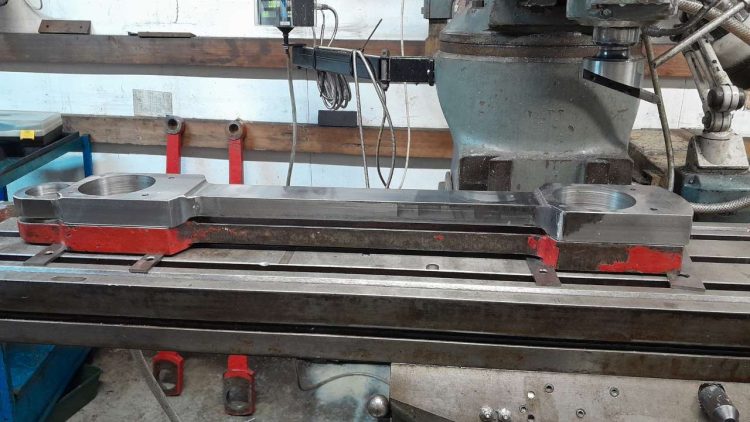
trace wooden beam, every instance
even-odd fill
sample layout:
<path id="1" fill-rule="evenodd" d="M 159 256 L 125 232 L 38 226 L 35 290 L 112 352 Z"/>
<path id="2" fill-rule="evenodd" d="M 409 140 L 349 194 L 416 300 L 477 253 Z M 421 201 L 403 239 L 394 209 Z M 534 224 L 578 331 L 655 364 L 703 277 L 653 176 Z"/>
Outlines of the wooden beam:
<path id="1" fill-rule="evenodd" d="M 168 68 L 189 66 L 223 68 L 253 68 L 281 69 L 286 67 L 286 58 L 279 38 L 217 38 L 209 37 L 183 38 L 141 38 L 132 36 L 81 35 L 28 34 L 20 33 L 0 33 L 0 63 L 104 65 L 167 66 L 162 71 L 168 72 Z M 667 77 L 686 78 L 691 76 L 683 56 L 679 55 L 660 67 L 660 76 Z M 368 53 L 379 54 L 384 48 L 394 52 L 400 52 L 399 42 L 394 40 L 373 40 L 367 45 Z M 406 41 L 405 45 L 406 55 L 419 56 L 425 55 L 425 41 Z M 336 46 L 347 48 L 360 48 L 363 40 L 338 40 Z M 658 56 L 671 46 L 663 44 L 653 46 Z M 311 44 L 312 40 L 292 40 Z"/>
<path id="2" fill-rule="evenodd" d="M 93 65 L 139 65 L 216 67 L 225 68 L 269 68 L 278 69 L 286 67 L 286 57 L 280 38 L 228 38 L 206 37 L 184 38 L 140 38 L 135 36 L 78 35 L 31 34 L 19 33 L 0 33 L 0 61 L 6 63 L 41 63 Z M 387 48 L 394 52 L 400 51 L 399 41 L 371 40 L 367 47 L 368 52 L 376 54 Z M 406 55 L 424 56 L 424 41 L 407 41 L 405 45 Z M 364 41 L 356 40 L 340 40 L 334 45 L 345 48 L 360 48 Z M 312 45 L 312 40 L 292 40 L 292 42 L 304 42 Z"/>
<path id="3" fill-rule="evenodd" d="M 64 130 L 91 134 L 94 144 L 104 144 L 166 147 L 164 120 L 159 118 L 74 115 L 64 115 Z M 357 156 L 361 154 L 358 129 L 354 128 L 331 128 L 312 125 L 300 125 L 298 152 L 305 153 L 337 154 Z M 245 148 L 251 151 L 289 152 L 291 148 L 291 125 L 282 123 L 261 123 L 247 122 L 248 132 Z M 634 130 L 631 137 L 630 153 L 639 168 L 657 170 L 665 168 L 664 146 L 661 131 L 653 129 Z M 186 147 L 225 149 L 228 144 L 223 130 L 229 121 L 189 119 L 186 123 L 186 130 L 183 141 Z M 412 129 L 412 157 L 450 159 L 452 155 L 452 138 L 448 129 Z M 672 131 L 677 163 L 684 163 L 688 140 L 692 135 L 691 131 L 684 129 L 676 129 Z M 378 128 L 365 128 L 366 151 L 369 156 L 374 156 Z M 406 150 L 406 129 L 397 129 L 397 156 L 404 157 Z M 389 155 L 390 140 L 384 135 L 382 154 Z"/>
<path id="4" fill-rule="evenodd" d="M 155 118 L 66 115 L 64 119 L 65 131 L 91 134 L 93 142 L 101 144 L 136 145 L 143 146 L 165 146 L 164 120 Z M 297 151 L 303 153 L 320 153 L 354 155 L 361 155 L 359 136 L 357 128 L 332 128 L 309 125 L 300 125 Z M 291 150 L 291 125 L 276 123 L 247 123 L 248 136 L 245 143 L 246 150 L 287 152 Z M 450 158 L 452 154 L 452 140 L 449 130 L 415 129 L 412 132 L 412 157 L 425 158 Z M 228 121 L 208 120 L 188 120 L 183 141 L 186 147 L 219 148 L 226 148 L 227 140 L 223 130 Z M 369 156 L 374 156 L 378 129 L 368 127 L 365 131 L 366 150 Z M 400 128 L 397 132 L 397 151 L 399 156 L 404 156 L 406 152 L 406 130 Z M 381 154 L 390 155 L 390 137 L 385 133 Z"/>
<path id="5" fill-rule="evenodd" d="M 658 73 L 660 77 L 669 78 L 692 78 L 691 73 L 687 62 L 682 54 L 679 54 L 658 68 Z M 666 44 L 657 44 L 653 47 L 656 58 L 671 48 L 674 45 Z M 646 65 L 646 75 L 650 74 Z M 645 58 L 645 50 L 643 54 Z"/>

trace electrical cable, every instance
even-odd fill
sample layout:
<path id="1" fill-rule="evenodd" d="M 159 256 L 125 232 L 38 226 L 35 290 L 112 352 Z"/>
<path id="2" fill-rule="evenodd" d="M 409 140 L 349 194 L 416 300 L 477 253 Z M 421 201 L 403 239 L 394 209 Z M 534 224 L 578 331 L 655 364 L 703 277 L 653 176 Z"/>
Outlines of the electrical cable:
<path id="1" fill-rule="evenodd" d="M 735 19 L 729 19 L 723 22 L 722 22 L 720 26 L 746 43 L 750 45 L 750 27 Z M 699 12 L 703 6 L 702 4 L 696 1 L 686 0 L 678 0 L 678 9 L 690 14 L 695 14 Z M 711 20 L 717 19 L 723 14 L 720 10 L 712 9 L 706 13 L 706 17 Z"/>
<path id="2" fill-rule="evenodd" d="M 339 17 L 337 11 L 333 8 L 327 5 L 325 5 L 325 10 L 327 10 L 331 12 L 334 16 L 334 27 L 331 38 L 329 41 L 328 46 L 330 47 L 335 39 L 338 31 L 339 23 Z"/>
<path id="3" fill-rule="evenodd" d="M 181 420 L 169 403 L 167 398 L 158 382 L 154 377 L 151 371 L 151 369 L 142 351 L 140 350 L 131 350 L 130 352 L 133 359 L 149 389 L 152 393 L 167 417 L 172 422 L 181 422 Z"/>
<path id="4" fill-rule="evenodd" d="M 653 64 L 654 58 L 653 47 L 649 37 L 645 33 L 642 37 L 646 51 L 649 68 L 652 78 L 655 93 L 659 99 L 658 106 L 660 120 L 664 137 L 668 168 L 668 184 L 670 192 L 674 190 L 674 155 L 670 131 L 666 115 L 666 111 L 662 99 L 661 88 L 658 76 L 658 71 Z M 707 204 L 689 202 L 696 214 L 706 215 L 709 214 L 718 214 L 734 212 L 750 207 L 750 195 L 730 201 Z"/>
<path id="5" fill-rule="evenodd" d="M 404 98 L 407 129 L 407 144 L 404 168 L 398 189 L 403 189 L 410 164 L 410 156 L 412 140 L 412 134 L 410 118 L 410 107 L 408 89 L 408 84 L 404 82 Z M 400 41 L 401 57 L 405 56 L 404 26 L 405 6 L 405 0 L 401 0 L 401 18 L 400 27 L 401 33 Z"/>
<path id="6" fill-rule="evenodd" d="M 326 19 L 325 14 L 322 8 L 325 5 L 321 5 L 321 20 L 322 18 L 321 24 L 320 39 L 319 41 L 321 46 L 324 44 L 325 34 Z"/>
<path id="7" fill-rule="evenodd" d="M 308 392 L 309 391 L 313 391 L 325 385 L 338 380 L 349 377 L 365 377 L 377 380 L 386 385 L 390 383 L 385 379 L 377 375 L 363 372 L 352 372 L 336 375 L 328 378 L 309 386 L 303 386 L 299 372 L 299 360 L 295 360 L 295 372 L 297 381 L 297 385 L 300 391 Z"/>
<path id="8" fill-rule="evenodd" d="M 745 196 L 735 200 L 718 203 L 705 204 L 697 203 L 691 203 L 692 206 L 695 213 L 704 215 L 709 214 L 720 214 L 734 212 L 750 207 L 750 196 Z"/>
<path id="9" fill-rule="evenodd" d="M 390 113 L 387 104 L 384 90 L 375 77 L 375 72 L 372 65 L 361 50 L 353 50 L 353 55 L 359 58 L 362 63 L 364 64 L 379 100 L 380 100 L 386 120 L 391 134 L 392 150 L 392 166 L 385 184 L 386 189 L 389 189 L 395 172 L 395 156 L 397 148 L 397 142 L 394 128 Z M 354 60 L 354 66 L 356 72 L 356 60 Z"/>
<path id="10" fill-rule="evenodd" d="M 323 71 L 317 71 L 317 83 L 320 96 L 324 103 L 327 109 L 335 111 L 347 107 L 351 97 L 351 91 L 348 82 L 344 76 Z M 320 46 L 324 45 L 325 41 L 325 10 L 330 11 L 334 17 L 334 28 L 327 46 L 331 47 L 337 35 L 339 24 L 339 16 L 335 9 L 325 4 L 321 4 L 317 6 L 320 8 L 322 17 L 322 25 L 320 37 Z M 315 40 L 315 35 L 313 31 L 313 37 Z"/>
<path id="11" fill-rule="evenodd" d="M 376 147 L 376 166 L 378 175 L 381 181 L 386 189 L 390 189 L 393 176 L 395 172 L 397 153 L 395 144 L 392 143 L 391 160 L 391 165 L 388 179 L 384 178 L 382 173 L 382 169 L 380 163 L 380 154 L 382 142 L 382 135 L 384 131 L 386 120 L 386 115 L 384 111 L 379 130 Z"/>
<path id="12" fill-rule="evenodd" d="M 353 74 L 356 97 L 357 121 L 360 139 L 360 144 L 363 162 L 363 166 L 365 182 L 365 187 L 369 189 L 370 188 L 368 164 L 367 163 L 366 150 L 364 138 L 364 132 L 362 120 L 362 116 L 360 92 L 357 61 L 357 56 L 355 52 L 352 53 Z"/>
<path id="13" fill-rule="evenodd" d="M 291 186 L 292 173 L 296 157 L 296 151 L 298 140 L 298 129 L 297 116 L 296 103 L 292 73 L 293 68 L 292 64 L 291 51 L 287 46 L 286 52 L 287 58 L 287 76 L 291 101 L 292 121 L 292 143 L 290 155 L 289 164 L 286 182 L 287 187 Z"/>
<path id="14" fill-rule="evenodd" d="M 654 59 L 654 50 L 649 36 L 643 33 L 642 38 L 645 48 L 647 56 L 647 61 L 649 68 L 654 92 L 658 100 L 657 107 L 664 139 L 667 159 L 667 188 L 670 192 L 674 191 L 674 179 L 675 175 L 674 164 L 674 153 L 670 130 L 665 107 L 663 100 L 662 92 L 660 82 L 658 75 L 658 71 L 653 63 Z"/>
<path id="15" fill-rule="evenodd" d="M 652 37 L 660 37 L 680 35 L 696 27 L 706 16 L 711 10 L 719 4 L 721 0 L 714 0 L 707 5 L 703 5 L 700 11 L 696 14 L 687 22 L 676 26 L 672 28 L 662 28 L 655 26 L 647 26 L 643 28 L 643 33 Z"/>

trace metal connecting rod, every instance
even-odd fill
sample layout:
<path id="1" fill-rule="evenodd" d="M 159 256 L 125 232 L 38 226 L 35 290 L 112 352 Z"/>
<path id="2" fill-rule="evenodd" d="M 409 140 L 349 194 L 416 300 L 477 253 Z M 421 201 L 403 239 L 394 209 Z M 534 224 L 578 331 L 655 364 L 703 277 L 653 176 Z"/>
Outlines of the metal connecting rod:
<path id="1" fill-rule="evenodd" d="M 372 250 L 394 250 L 506 255 L 530 255 L 539 257 L 550 267 L 585 271 L 663 273 L 680 269 L 682 250 L 688 242 L 692 221 L 691 205 L 678 196 L 650 186 L 548 185 L 534 192 L 410 191 L 375 191 L 354 189 L 259 187 L 208 184 L 201 175 L 113 174 L 89 178 L 73 185 L 41 185 L 15 194 L 21 236 L 29 243 L 43 244 L 62 243 L 74 252 L 141 253 L 172 255 L 199 243 L 211 243 Z"/>

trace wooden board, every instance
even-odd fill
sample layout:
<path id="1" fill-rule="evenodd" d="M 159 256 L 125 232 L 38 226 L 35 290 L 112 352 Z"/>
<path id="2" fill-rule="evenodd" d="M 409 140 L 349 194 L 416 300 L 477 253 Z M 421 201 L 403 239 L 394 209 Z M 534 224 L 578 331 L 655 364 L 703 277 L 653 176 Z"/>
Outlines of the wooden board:
<path id="1" fill-rule="evenodd" d="M 142 38 L 135 36 L 24 34 L 19 33 L 0 33 L 0 57 L 4 63 L 53 63 L 57 64 L 193 66 L 232 68 L 286 68 L 286 57 L 281 38 L 227 38 L 207 37 L 185 38 Z M 371 40 L 367 47 L 367 53 L 378 54 L 386 48 L 393 52 L 400 51 L 399 41 Z M 406 54 L 420 56 L 424 54 L 424 41 L 408 41 L 405 45 Z M 359 40 L 342 40 L 336 42 L 336 46 L 346 48 L 361 48 L 364 42 Z M 291 40 L 311 44 L 313 40 Z"/>
<path id="2" fill-rule="evenodd" d="M 63 117 L 65 131 L 91 134 L 94 143 L 107 144 L 153 146 L 165 146 L 164 120 L 156 118 L 67 115 Z M 353 155 L 361 154 L 358 128 L 331 128 L 308 125 L 300 125 L 297 151 L 304 153 L 323 153 Z M 245 144 L 246 149 L 257 151 L 289 152 L 291 148 L 291 125 L 278 123 L 246 123 L 248 135 Z M 188 120 L 183 142 L 186 147 L 219 148 L 226 148 L 227 141 L 224 130 L 229 121 L 205 120 Z M 423 158 L 450 158 L 452 154 L 452 143 L 450 132 L 446 130 L 413 129 L 411 156 Z M 367 155 L 374 155 L 378 129 L 368 127 L 365 131 L 366 147 Z M 399 156 L 404 156 L 406 151 L 406 130 L 400 128 L 397 132 L 397 150 Z M 386 134 L 382 154 L 389 154 L 390 139 Z"/>
<path id="3" fill-rule="evenodd" d="M 27 34 L 17 33 L 0 33 L 0 57 L 4 63 L 15 63 L 99 65 L 150 65 L 167 66 L 160 69 L 161 74 L 168 74 L 171 68 L 186 66 L 229 68 L 256 68 L 281 69 L 286 67 L 286 57 L 279 38 L 222 38 L 206 37 L 166 39 L 162 38 L 141 38 L 133 36 Z M 684 57 L 679 55 L 658 69 L 662 77 L 686 78 L 691 76 Z M 399 42 L 395 40 L 371 40 L 367 47 L 367 53 L 380 54 L 381 50 L 388 49 L 392 52 L 400 52 Z M 405 46 L 407 56 L 425 56 L 425 41 L 407 41 Z M 364 40 L 342 40 L 336 42 L 336 46 L 347 48 L 361 48 Z M 658 56 L 668 49 L 670 45 L 654 45 L 655 51 Z M 311 44 L 312 40 L 291 40 Z"/>
<path id="4" fill-rule="evenodd" d="M 79 115 L 63 115 L 65 130 L 91 134 L 93 142 L 101 144 L 147 146 L 165 146 L 164 119 L 148 117 L 122 117 Z M 313 125 L 300 125 L 298 152 L 352 155 L 361 155 L 357 128 L 332 128 Z M 663 173 L 667 167 L 661 130 L 645 129 L 633 131 L 631 139 L 630 152 L 638 169 Z M 291 148 L 291 124 L 247 122 L 248 136 L 244 145 L 247 150 L 258 151 L 289 152 Z M 448 129 L 412 129 L 412 157 L 448 159 L 452 157 L 452 139 Z M 186 123 L 186 131 L 183 144 L 188 147 L 213 148 L 226 149 L 225 125 L 230 121 L 190 119 Z M 688 142 L 693 131 L 685 129 L 672 130 L 676 161 L 680 166 L 685 160 Z M 365 136 L 368 155 L 374 155 L 378 128 L 366 128 Z M 406 130 L 400 127 L 397 131 L 398 155 L 404 157 L 406 148 Z M 385 141 L 383 149 L 386 155 L 391 142 Z M 745 142 L 750 153 L 750 137 Z"/>
<path id="5" fill-rule="evenodd" d="M 669 78 L 692 78 L 691 73 L 687 62 L 682 54 L 679 54 L 658 68 L 658 73 L 660 77 Z M 658 44 L 654 46 L 654 51 L 656 58 L 672 47 L 672 45 L 666 44 Z M 648 70 L 648 66 L 646 66 L 646 75 L 651 74 Z M 644 58 L 645 56 L 645 50 L 644 52 Z"/>

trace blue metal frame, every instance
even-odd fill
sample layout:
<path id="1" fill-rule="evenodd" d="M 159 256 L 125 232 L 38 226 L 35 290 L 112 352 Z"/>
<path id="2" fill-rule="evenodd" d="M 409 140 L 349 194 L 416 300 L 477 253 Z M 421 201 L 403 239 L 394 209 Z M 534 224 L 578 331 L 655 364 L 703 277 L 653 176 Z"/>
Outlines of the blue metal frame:
<path id="1" fill-rule="evenodd" d="M 72 377 L 83 362 L 89 351 L 89 348 L 42 345 L 0 344 L 0 422 L 28 422 L 44 420 L 52 409 Z M 7 185 L 69 152 L 82 151 L 84 175 L 89 176 L 93 174 L 92 148 L 89 135 L 81 135 L 72 133 L 21 158 L 8 158 L 0 161 L 0 200 L 4 201 L 8 199 Z"/>
<path id="2" fill-rule="evenodd" d="M 8 158 L 0 161 L 0 201 L 8 201 L 7 185 L 13 182 L 35 170 L 51 162 L 69 152 L 77 151 L 81 151 L 83 156 L 83 167 L 85 176 L 91 176 L 93 173 L 93 163 L 91 143 L 89 135 L 80 135 L 77 133 L 73 133 L 67 135 L 61 139 L 41 148 L 25 157 L 19 158 Z"/>
<path id="3" fill-rule="evenodd" d="M 87 356 L 90 349 L 81 347 L 69 347 L 44 345 L 0 344 L 0 404 L 0 422 L 28 422 L 43 421 L 50 413 L 72 378 Z"/>

